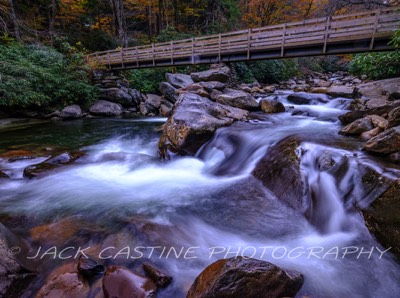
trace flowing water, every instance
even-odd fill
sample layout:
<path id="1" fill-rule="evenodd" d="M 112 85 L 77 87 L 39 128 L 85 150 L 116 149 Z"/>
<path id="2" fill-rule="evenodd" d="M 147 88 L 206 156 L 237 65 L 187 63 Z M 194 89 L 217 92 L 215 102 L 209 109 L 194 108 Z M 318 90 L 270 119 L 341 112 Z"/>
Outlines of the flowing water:
<path id="1" fill-rule="evenodd" d="M 277 94 L 291 112 L 273 115 L 255 114 L 252 120 L 218 130 L 214 138 L 202 147 L 196 157 L 173 157 L 168 163 L 158 160 L 157 145 L 160 133 L 157 129 L 167 119 L 90 119 L 56 123 L 21 124 L 12 128 L 0 130 L 0 153 L 9 150 L 56 148 L 84 151 L 85 156 L 43 178 L 28 180 L 22 178 L 23 169 L 28 165 L 42 162 L 46 157 L 9 162 L 6 158 L 0 159 L 0 166 L 12 179 L 0 181 L 0 217 L 5 225 L 32 244 L 31 256 L 35 255 L 38 247 L 55 247 L 60 251 L 63 247 L 87 248 L 86 253 L 103 263 L 124 265 L 136 270 L 140 262 L 149 259 L 174 277 L 174 284 L 159 292 L 159 297 L 183 297 L 197 275 L 208 265 L 217 259 L 242 255 L 266 260 L 283 267 L 297 270 L 305 275 L 305 282 L 297 297 L 397 297 L 400 293 L 400 268 L 391 254 L 375 241 L 366 228 L 362 216 L 354 206 L 366 206 L 370 203 L 360 181 L 360 168 L 372 168 L 383 176 L 400 177 L 399 169 L 390 164 L 383 164 L 360 151 L 361 142 L 354 138 L 340 136 L 337 116 L 343 113 L 348 103 L 345 99 L 330 100 L 324 104 L 295 106 L 286 101 L 287 93 Z M 301 160 L 301 174 L 307 190 L 304 194 L 303 210 L 294 210 L 279 199 L 251 174 L 257 163 L 272 146 L 289 136 L 296 136 L 302 140 L 295 152 Z M 321 170 L 320 159 L 328 153 L 337 164 L 344 160 L 348 166 L 339 175 Z M 37 266 L 43 272 L 49 272 L 63 262 L 47 256 Z M 41 279 L 35 285 L 40 287 Z M 70 259 L 64 262 L 77 262 Z"/>

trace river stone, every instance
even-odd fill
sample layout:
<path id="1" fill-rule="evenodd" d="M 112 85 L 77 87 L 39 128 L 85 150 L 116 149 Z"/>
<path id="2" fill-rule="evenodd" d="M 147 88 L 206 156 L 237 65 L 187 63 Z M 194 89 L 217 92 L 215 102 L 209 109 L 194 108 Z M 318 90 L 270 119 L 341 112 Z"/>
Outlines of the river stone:
<path id="1" fill-rule="evenodd" d="M 371 121 L 374 126 L 374 127 L 379 128 L 383 130 L 387 129 L 389 124 L 388 120 L 380 116 L 376 115 L 367 115 L 366 118 L 371 120 Z"/>
<path id="2" fill-rule="evenodd" d="M 368 208 L 362 210 L 366 223 L 367 227 L 371 232 L 385 248 L 391 247 L 391 251 L 397 258 L 400 262 L 400 220 L 399 216 L 400 212 L 400 178 L 392 183 L 389 189 L 372 203 Z"/>
<path id="3" fill-rule="evenodd" d="M 82 117 L 82 111 L 80 107 L 81 106 L 74 104 L 76 105 L 71 105 L 67 106 L 61 111 L 60 116 L 61 118 L 66 119 L 74 119 Z"/>
<path id="4" fill-rule="evenodd" d="M 327 93 L 329 96 L 336 97 L 353 98 L 354 92 L 354 87 L 340 86 L 332 86 L 328 88 Z"/>
<path id="5" fill-rule="evenodd" d="M 140 112 L 144 115 L 148 115 L 149 113 L 158 114 L 159 110 L 161 105 L 162 99 L 161 97 L 155 94 L 147 94 L 147 97 L 145 101 L 140 103 Z"/>
<path id="6" fill-rule="evenodd" d="M 90 292 L 90 288 L 89 284 L 85 281 L 76 273 L 65 273 L 55 277 L 44 285 L 36 296 L 36 298 L 51 298 L 55 297 L 60 298 L 76 298 L 87 297 Z"/>
<path id="7" fill-rule="evenodd" d="M 384 130 L 379 127 L 375 127 L 374 129 L 361 133 L 361 138 L 366 141 L 367 141 L 381 133 Z"/>
<path id="8" fill-rule="evenodd" d="M 344 127 L 340 132 L 341 134 L 346 135 L 359 135 L 364 132 L 372 130 L 374 127 L 372 122 L 371 119 L 367 118 L 361 118 Z"/>
<path id="9" fill-rule="evenodd" d="M 400 151 L 400 126 L 396 126 L 398 127 L 391 128 L 379 134 L 364 144 L 363 149 L 367 151 L 367 152 L 379 154 L 388 155 Z"/>
<path id="10" fill-rule="evenodd" d="M 104 100 L 97 100 L 89 109 L 90 113 L 94 115 L 101 116 L 117 116 L 121 114 L 122 112 L 122 107 L 120 104 L 111 102 Z"/>
<path id="11" fill-rule="evenodd" d="M 230 71 L 229 67 L 223 66 L 221 67 L 215 68 L 208 70 L 200 72 L 192 73 L 191 78 L 196 82 L 206 81 L 204 82 L 212 81 L 216 81 L 224 83 L 228 81 L 230 76 Z"/>
<path id="12" fill-rule="evenodd" d="M 162 100 L 162 102 L 160 106 L 160 110 L 159 110 L 161 115 L 167 117 L 169 117 L 171 115 L 174 105 L 175 104 L 173 104 L 167 100 Z"/>
<path id="13" fill-rule="evenodd" d="M 208 82 L 199 82 L 199 83 L 206 91 L 211 92 L 215 89 L 216 90 L 220 90 L 220 91 L 224 89 L 225 88 L 225 84 L 221 82 L 215 81 L 212 81 Z"/>
<path id="14" fill-rule="evenodd" d="M 102 89 L 100 92 L 99 99 L 108 101 L 120 104 L 127 107 L 133 105 L 133 101 L 132 97 L 129 93 L 125 91 L 120 88 L 109 88 L 107 89 Z"/>
<path id="15" fill-rule="evenodd" d="M 29 250 L 25 243 L 0 223 L 0 297 L 21 297 L 22 292 L 25 290 L 34 277 L 34 274 L 30 273 L 29 264 L 25 264 L 21 261 L 27 261 L 26 257 Z"/>
<path id="16" fill-rule="evenodd" d="M 389 128 L 394 127 L 400 125 L 400 107 L 396 107 L 398 108 L 395 108 L 388 113 L 388 119 L 387 117 L 388 125 L 387 125 Z"/>
<path id="17" fill-rule="evenodd" d="M 104 273 L 105 269 L 104 265 L 98 264 L 95 260 L 88 258 L 82 256 L 84 255 L 81 255 L 78 262 L 77 269 L 79 273 L 83 276 L 88 279 L 92 279 L 93 277 L 102 275 Z"/>
<path id="18" fill-rule="evenodd" d="M 154 283 L 148 278 L 137 274 L 132 272 L 124 267 L 116 266 L 110 266 L 107 270 L 103 279 L 103 290 L 106 297 L 131 298 L 141 298 L 154 297 L 157 289 Z"/>
<path id="19" fill-rule="evenodd" d="M 391 78 L 393 79 L 388 79 L 376 81 L 371 82 L 359 85 L 356 90 L 359 97 L 363 97 L 367 99 L 365 106 L 367 108 L 373 108 L 387 104 L 389 100 L 394 100 L 398 99 L 395 94 L 400 91 L 400 78 Z"/>
<path id="20" fill-rule="evenodd" d="M 302 105 L 307 105 L 311 104 L 324 103 L 328 102 L 328 98 L 323 94 L 313 94 L 302 92 L 297 92 L 289 95 L 287 99 L 291 102 L 295 104 Z"/>
<path id="21" fill-rule="evenodd" d="M 257 178 L 282 201 L 292 208 L 301 212 L 305 212 L 308 207 L 308 203 L 304 201 L 303 195 L 306 191 L 306 186 L 303 181 L 300 168 L 300 158 L 297 156 L 296 151 L 299 145 L 299 140 L 295 137 L 287 137 L 268 149 L 263 157 L 256 165 L 252 173 Z"/>
<path id="22" fill-rule="evenodd" d="M 5 178 L 5 179 L 10 178 L 7 174 L 0 170 L 0 179 Z"/>
<path id="23" fill-rule="evenodd" d="M 160 82 L 159 89 L 160 91 L 163 95 L 165 99 L 172 103 L 174 103 L 177 101 L 178 97 L 177 89 L 167 82 L 162 82 L 161 84 Z"/>
<path id="24" fill-rule="evenodd" d="M 216 101 L 218 97 L 222 94 L 224 94 L 221 91 L 217 90 L 212 90 L 210 94 L 210 98 L 212 101 Z"/>
<path id="25" fill-rule="evenodd" d="M 280 113 L 285 112 L 285 108 L 283 104 L 277 100 L 267 99 L 262 99 L 260 102 L 260 106 L 262 111 L 266 113 Z"/>
<path id="26" fill-rule="evenodd" d="M 248 115 L 247 111 L 229 106 L 213 102 L 206 98 L 190 93 L 181 94 L 173 112 L 163 127 L 163 133 L 159 143 L 160 155 L 167 158 L 167 149 L 183 154 L 195 154 L 200 147 L 206 142 L 211 139 L 215 132 L 218 128 L 232 124 L 234 121 L 245 120 Z"/>
<path id="27" fill-rule="evenodd" d="M 150 277 L 157 286 L 158 287 L 163 288 L 169 285 L 172 281 L 172 277 L 167 274 L 159 269 L 148 263 L 143 263 L 143 268 L 146 273 L 146 275 Z"/>
<path id="28" fill-rule="evenodd" d="M 227 88 L 228 89 L 224 89 L 223 93 L 217 97 L 216 102 L 222 104 L 227 105 L 238 108 L 252 111 L 260 109 L 259 108 L 259 104 L 254 97 L 250 94 L 240 90 L 229 89 Z"/>
<path id="29" fill-rule="evenodd" d="M 187 295 L 187 298 L 224 298 L 251 297 L 255 298 L 264 297 L 272 298 L 285 297 L 294 297 L 301 287 L 304 279 L 301 273 L 291 270 L 283 269 L 269 262 L 249 258 L 237 257 L 238 258 L 222 259 L 215 262 L 209 266 L 196 278 Z"/>
<path id="30" fill-rule="evenodd" d="M 175 74 L 171 73 L 167 73 L 166 72 L 165 77 L 168 83 L 170 83 L 173 87 L 178 88 L 183 88 L 189 85 L 194 83 L 190 75 L 183 74 L 177 73 Z"/>

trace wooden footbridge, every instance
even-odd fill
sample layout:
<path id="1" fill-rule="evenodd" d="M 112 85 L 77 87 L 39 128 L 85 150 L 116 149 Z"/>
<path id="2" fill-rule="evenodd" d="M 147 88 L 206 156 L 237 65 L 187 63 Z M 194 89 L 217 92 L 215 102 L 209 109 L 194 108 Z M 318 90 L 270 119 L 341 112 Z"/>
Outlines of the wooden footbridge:
<path id="1" fill-rule="evenodd" d="M 400 13 L 400 7 L 395 7 L 343 15 L 339 15 L 259 28 L 255 28 L 220 34 L 154 44 L 93 53 L 87 57 L 89 62 L 105 66 L 114 70 L 171 66 L 215 63 L 222 62 L 234 62 L 255 60 L 338 54 L 355 53 L 371 51 L 382 51 L 394 49 L 388 43 L 395 30 L 399 29 Z"/>

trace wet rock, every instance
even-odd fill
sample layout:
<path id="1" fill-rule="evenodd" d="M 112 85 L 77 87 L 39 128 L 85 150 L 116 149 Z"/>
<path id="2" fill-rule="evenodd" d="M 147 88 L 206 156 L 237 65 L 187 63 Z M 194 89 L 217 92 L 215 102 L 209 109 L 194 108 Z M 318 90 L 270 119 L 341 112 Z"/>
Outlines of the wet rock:
<path id="1" fill-rule="evenodd" d="M 217 81 L 212 81 L 208 82 L 199 82 L 199 83 L 206 91 L 211 92 L 215 89 L 216 90 L 220 90 L 220 91 L 224 89 L 225 88 L 225 84 L 221 82 Z"/>
<path id="2" fill-rule="evenodd" d="M 340 86 L 332 86 L 328 88 L 327 93 L 329 96 L 336 97 L 353 98 L 354 96 L 354 87 Z"/>
<path id="3" fill-rule="evenodd" d="M 388 121 L 387 127 L 392 128 L 390 127 L 394 127 L 400 125 L 400 107 L 399 107 L 392 109 L 388 114 L 387 122 Z"/>
<path id="4" fill-rule="evenodd" d="M 152 280 L 159 288 L 163 288 L 169 285 L 172 281 L 172 277 L 168 275 L 164 272 L 159 269 L 155 268 L 155 267 L 148 263 L 144 263 L 143 266 L 144 271 L 145 271 L 147 276 L 149 276 Z"/>
<path id="5" fill-rule="evenodd" d="M 267 297 L 271 298 L 286 297 L 294 297 L 301 287 L 304 279 L 301 273 L 291 270 L 283 269 L 269 262 L 253 259 L 238 257 L 239 258 L 221 259 L 207 267 L 195 280 L 188 293 L 187 298 L 191 298 L 222 297 L 226 298 L 230 297 L 234 298 L 239 297 Z"/>
<path id="6" fill-rule="evenodd" d="M 171 73 L 167 73 L 166 72 L 165 77 L 168 83 L 170 83 L 173 87 L 178 88 L 183 88 L 194 83 L 190 75 L 183 74 L 177 73 L 175 74 Z"/>
<path id="7" fill-rule="evenodd" d="M 382 116 L 388 113 L 392 110 L 398 107 L 400 107 L 400 101 L 397 101 L 390 104 L 370 109 L 361 110 L 353 111 L 347 113 L 340 116 L 339 115 L 339 120 L 344 124 L 348 124 L 356 120 L 364 117 L 368 115 L 375 115 Z"/>
<path id="8" fill-rule="evenodd" d="M 112 102 L 115 103 L 120 104 L 127 107 L 133 105 L 134 103 L 131 95 L 127 92 L 119 88 L 109 88 L 107 89 L 102 89 L 99 96 L 99 99 Z"/>
<path id="9" fill-rule="evenodd" d="M 379 134 L 364 144 L 363 149 L 367 151 L 367 152 L 385 155 L 388 155 L 400 151 L 400 126 L 398 126 L 387 130 Z"/>
<path id="10" fill-rule="evenodd" d="M 297 156 L 296 151 L 299 145 L 297 138 L 293 137 L 289 137 L 282 140 L 275 145 L 268 149 L 264 156 L 257 164 L 252 174 L 263 183 L 263 185 L 273 192 L 278 198 L 289 206 L 304 213 L 308 207 L 307 202 L 303 202 L 303 195 L 306 191 L 306 187 L 302 179 L 300 168 L 300 158 Z"/>
<path id="11" fill-rule="evenodd" d="M 215 68 L 205 71 L 193 73 L 192 72 L 191 77 L 195 82 L 206 81 L 204 82 L 212 81 L 216 81 L 224 83 L 228 81 L 230 76 L 230 68 L 225 66 Z"/>
<path id="12" fill-rule="evenodd" d="M 375 128 L 379 128 L 383 130 L 387 129 L 388 127 L 388 120 L 380 116 L 376 115 L 369 115 L 365 117 L 371 120 L 372 123 Z"/>
<path id="13" fill-rule="evenodd" d="M 168 101 L 167 100 L 163 100 L 160 107 L 160 114 L 163 116 L 169 117 L 171 115 L 174 105 Z"/>
<path id="14" fill-rule="evenodd" d="M 121 87 L 121 89 L 128 93 L 132 98 L 132 105 L 135 106 L 139 105 L 140 103 L 141 102 L 146 100 L 146 96 L 143 94 L 138 90 L 130 88 L 125 87 Z"/>
<path id="15" fill-rule="evenodd" d="M 60 298 L 76 298 L 87 297 L 90 292 L 90 288 L 89 284 L 80 277 L 79 277 L 78 273 L 65 273 L 55 277 L 44 285 L 36 296 L 36 298 L 51 298 L 55 297 Z"/>
<path id="16" fill-rule="evenodd" d="M 260 102 L 260 106 L 262 111 L 266 113 L 280 113 L 285 112 L 285 108 L 283 104 L 277 100 L 267 99 L 262 99 Z"/>
<path id="17" fill-rule="evenodd" d="M 80 157 L 84 155 L 84 153 L 79 151 L 75 151 L 73 152 L 65 152 L 56 156 L 50 158 L 41 163 L 37 164 L 31 165 L 25 168 L 23 173 L 24 177 L 28 178 L 32 178 L 42 176 L 48 171 L 58 168 L 61 165 L 72 163 Z"/>
<path id="18" fill-rule="evenodd" d="M 216 101 L 219 96 L 223 94 L 221 91 L 217 90 L 212 90 L 210 94 L 210 99 L 214 101 Z"/>
<path id="19" fill-rule="evenodd" d="M 400 243 L 400 223 L 399 219 L 400 209 L 400 181 L 399 179 L 391 183 L 391 187 L 372 203 L 369 207 L 362 210 L 367 226 L 370 231 L 386 249 L 387 248 L 391 247 L 391 252 L 396 255 L 397 258 L 400 262 L 400 248 L 398 244 Z"/>
<path id="20" fill-rule="evenodd" d="M 274 93 L 276 90 L 275 86 L 266 86 L 264 87 L 263 88 L 263 92 L 266 93 Z"/>
<path id="21" fill-rule="evenodd" d="M 140 104 L 140 111 L 143 115 L 147 115 L 150 113 L 158 114 L 158 112 L 160 108 L 162 100 L 163 99 L 159 96 L 154 94 L 148 94 L 146 100 Z"/>
<path id="22" fill-rule="evenodd" d="M 89 258 L 86 258 L 81 255 L 78 262 L 77 269 L 79 273 L 83 276 L 88 279 L 92 279 L 94 277 L 99 276 L 103 274 L 105 270 L 105 268 L 103 265 L 99 264 L 94 260 Z"/>
<path id="23" fill-rule="evenodd" d="M 165 99 L 172 103 L 174 103 L 177 101 L 178 97 L 179 96 L 176 88 L 171 85 L 171 84 L 166 82 L 162 82 L 161 84 L 160 82 L 159 89 L 160 91 L 163 95 Z"/>
<path id="24" fill-rule="evenodd" d="M 206 142 L 211 139 L 215 132 L 220 127 L 229 125 L 236 121 L 241 120 L 245 120 L 248 115 L 247 111 L 240 109 L 216 103 L 206 98 L 190 93 L 181 94 L 173 113 L 164 125 L 163 134 L 159 143 L 160 155 L 166 157 L 168 149 L 183 154 L 195 154 L 200 147 Z"/>
<path id="25" fill-rule="evenodd" d="M 222 94 L 217 97 L 216 102 L 222 104 L 227 105 L 238 108 L 252 111 L 260 109 L 259 108 L 259 104 L 252 95 L 243 91 L 239 90 L 229 89 L 225 89 Z"/>
<path id="26" fill-rule="evenodd" d="M 11 178 L 9 176 L 2 171 L 0 169 L 0 179 L 4 179 Z"/>
<path id="27" fill-rule="evenodd" d="M 125 268 L 117 266 L 110 266 L 107 270 L 103 279 L 103 290 L 106 298 L 116 297 L 121 298 L 133 298 L 131 297 L 140 298 L 155 297 L 156 290 L 156 286 L 150 279 L 132 272 Z"/>
<path id="28" fill-rule="evenodd" d="M 288 96 L 288 101 L 289 101 L 295 104 L 301 105 L 305 105 L 321 103 L 325 103 L 329 100 L 328 99 L 325 95 L 321 94 L 313 94 L 302 92 L 296 92 L 298 93 L 293 93 Z"/>
<path id="29" fill-rule="evenodd" d="M 317 87 L 313 88 L 309 91 L 312 93 L 326 94 L 328 90 L 328 88 L 324 87 Z"/>
<path id="30" fill-rule="evenodd" d="M 0 297 L 19 297 L 28 286 L 34 277 L 34 274 L 30 273 L 31 271 L 27 269 L 26 264 L 22 264 L 21 260 L 17 259 L 18 256 L 25 256 L 28 250 L 25 244 L 15 235 L 0 223 Z"/>
<path id="31" fill-rule="evenodd" d="M 392 162 L 399 163 L 400 163 L 400 151 L 395 153 L 394 153 L 389 156 L 389 158 Z"/>
<path id="32" fill-rule="evenodd" d="M 364 132 L 361 134 L 361 138 L 366 141 L 367 141 L 381 133 L 384 130 L 378 127 L 375 127 L 374 129 Z"/>
<path id="33" fill-rule="evenodd" d="M 101 116 L 117 116 L 121 114 L 122 112 L 122 107 L 120 104 L 107 101 L 103 100 L 97 100 L 89 109 L 90 113 L 94 115 Z"/>
<path id="34" fill-rule="evenodd" d="M 372 122 L 371 119 L 367 118 L 361 118 L 344 127 L 340 132 L 341 134 L 346 135 L 359 135 L 364 132 L 372 130 L 374 127 Z"/>
<path id="35" fill-rule="evenodd" d="M 82 117 L 82 111 L 79 105 L 71 105 L 67 106 L 61 111 L 60 116 L 61 118 L 66 119 L 76 119 Z"/>
<path id="36" fill-rule="evenodd" d="M 203 97 L 207 97 L 208 99 L 209 95 L 208 92 L 204 89 L 202 85 L 195 83 L 179 90 L 178 92 L 181 94 L 182 93 L 190 92 L 191 93 L 196 94 Z"/>

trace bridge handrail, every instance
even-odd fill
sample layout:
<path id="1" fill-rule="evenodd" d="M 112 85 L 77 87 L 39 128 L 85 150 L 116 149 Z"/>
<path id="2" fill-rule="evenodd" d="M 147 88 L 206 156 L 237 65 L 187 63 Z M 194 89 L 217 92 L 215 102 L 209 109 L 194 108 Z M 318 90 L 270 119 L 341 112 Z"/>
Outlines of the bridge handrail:
<path id="1" fill-rule="evenodd" d="M 248 52 L 257 49 L 282 46 L 282 57 L 285 46 L 300 43 L 307 43 L 324 42 L 324 52 L 328 41 L 353 36 L 372 35 L 372 40 L 379 35 L 390 33 L 397 29 L 400 18 L 399 7 L 390 7 L 373 11 L 369 11 L 311 19 L 301 21 L 224 33 L 190 38 L 186 39 L 118 49 L 93 53 L 87 56 L 88 60 L 107 65 L 120 64 L 152 60 L 155 67 L 155 60 L 171 58 L 171 66 L 175 58 L 191 56 L 193 63 L 195 55 L 203 55 L 213 53 L 218 55 L 220 60 L 222 54 L 231 51 L 239 50 Z"/>

